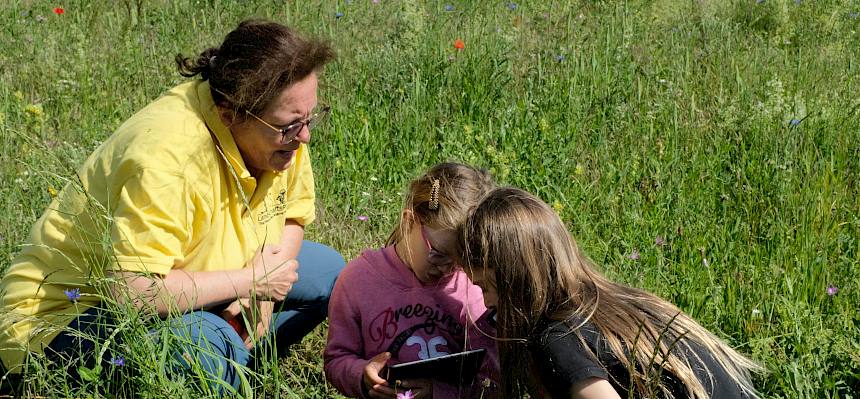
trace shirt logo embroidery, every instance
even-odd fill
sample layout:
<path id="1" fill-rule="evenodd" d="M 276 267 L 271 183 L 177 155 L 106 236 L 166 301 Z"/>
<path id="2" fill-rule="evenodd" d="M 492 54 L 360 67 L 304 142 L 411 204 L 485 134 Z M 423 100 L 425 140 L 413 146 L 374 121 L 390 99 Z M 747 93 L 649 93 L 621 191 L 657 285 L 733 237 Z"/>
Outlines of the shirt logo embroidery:
<path id="1" fill-rule="evenodd" d="M 274 203 L 273 207 L 268 209 L 262 210 L 258 216 L 258 223 L 264 224 L 271 220 L 273 217 L 284 214 L 286 211 L 287 206 L 286 201 L 286 189 L 281 189 L 279 193 L 274 197 Z"/>

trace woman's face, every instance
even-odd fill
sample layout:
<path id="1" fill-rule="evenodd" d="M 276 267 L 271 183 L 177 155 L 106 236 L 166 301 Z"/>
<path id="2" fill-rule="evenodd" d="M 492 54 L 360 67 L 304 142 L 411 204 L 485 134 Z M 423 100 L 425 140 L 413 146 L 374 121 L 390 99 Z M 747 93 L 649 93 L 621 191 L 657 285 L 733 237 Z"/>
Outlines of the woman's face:
<path id="1" fill-rule="evenodd" d="M 316 73 L 312 73 L 307 77 L 285 88 L 258 117 L 273 127 L 271 127 L 250 115 L 243 115 L 239 118 L 233 117 L 234 123 L 225 122 L 229 127 L 246 166 L 253 175 L 257 176 L 264 171 L 283 171 L 289 167 L 300 144 L 310 142 L 311 133 L 305 125 L 293 141 L 282 143 L 281 133 L 271 128 L 281 129 L 294 123 L 306 121 L 312 114 L 317 104 L 317 92 L 318 82 Z"/>
<path id="2" fill-rule="evenodd" d="M 467 268 L 465 269 L 471 281 L 482 289 L 485 306 L 490 309 L 496 308 L 498 301 L 498 296 L 496 283 L 495 270 L 490 268 Z"/>

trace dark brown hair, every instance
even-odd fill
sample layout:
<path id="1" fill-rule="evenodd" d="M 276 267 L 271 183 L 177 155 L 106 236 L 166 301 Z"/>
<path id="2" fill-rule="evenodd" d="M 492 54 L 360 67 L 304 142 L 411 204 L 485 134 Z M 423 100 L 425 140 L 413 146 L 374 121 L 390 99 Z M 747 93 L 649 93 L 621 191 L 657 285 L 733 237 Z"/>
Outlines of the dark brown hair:
<path id="1" fill-rule="evenodd" d="M 244 110 L 259 114 L 288 86 L 305 78 L 320 69 L 336 56 L 327 41 L 305 38 L 286 26 L 265 20 L 245 20 L 228 34 L 220 46 L 206 49 L 195 60 L 178 53 L 175 58 L 180 75 L 187 77 L 200 76 L 202 80 L 209 81 L 214 101 L 217 105 L 237 111 Z"/>

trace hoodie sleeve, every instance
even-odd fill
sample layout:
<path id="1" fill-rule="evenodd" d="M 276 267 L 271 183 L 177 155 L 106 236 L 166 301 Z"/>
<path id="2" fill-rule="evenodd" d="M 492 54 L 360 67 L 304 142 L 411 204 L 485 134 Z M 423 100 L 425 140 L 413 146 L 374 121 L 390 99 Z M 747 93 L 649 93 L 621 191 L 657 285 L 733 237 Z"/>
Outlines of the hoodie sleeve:
<path id="1" fill-rule="evenodd" d="M 355 271 L 363 261 L 361 257 L 352 261 L 344 270 L 338 279 L 331 295 L 329 305 L 329 325 L 327 341 L 324 353 L 324 370 L 327 378 L 337 390 L 347 396 L 354 397 L 362 397 L 362 386 L 363 370 L 367 362 L 363 348 L 363 339 L 361 335 L 361 316 L 350 297 L 350 293 L 365 288 L 360 288 L 359 273 Z"/>

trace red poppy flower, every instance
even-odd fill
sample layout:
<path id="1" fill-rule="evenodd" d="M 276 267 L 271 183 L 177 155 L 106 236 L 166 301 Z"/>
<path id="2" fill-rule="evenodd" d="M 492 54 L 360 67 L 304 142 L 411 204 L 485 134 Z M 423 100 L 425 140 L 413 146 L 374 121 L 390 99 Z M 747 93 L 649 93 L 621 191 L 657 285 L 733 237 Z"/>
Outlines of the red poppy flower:
<path id="1" fill-rule="evenodd" d="M 463 50 L 465 47 L 465 43 L 460 39 L 456 39 L 453 44 L 455 49 L 459 50 Z"/>
<path id="2" fill-rule="evenodd" d="M 55 7 L 53 10 L 53 11 L 56 15 L 60 15 L 64 14 L 65 11 L 64 10 L 62 7 Z"/>

